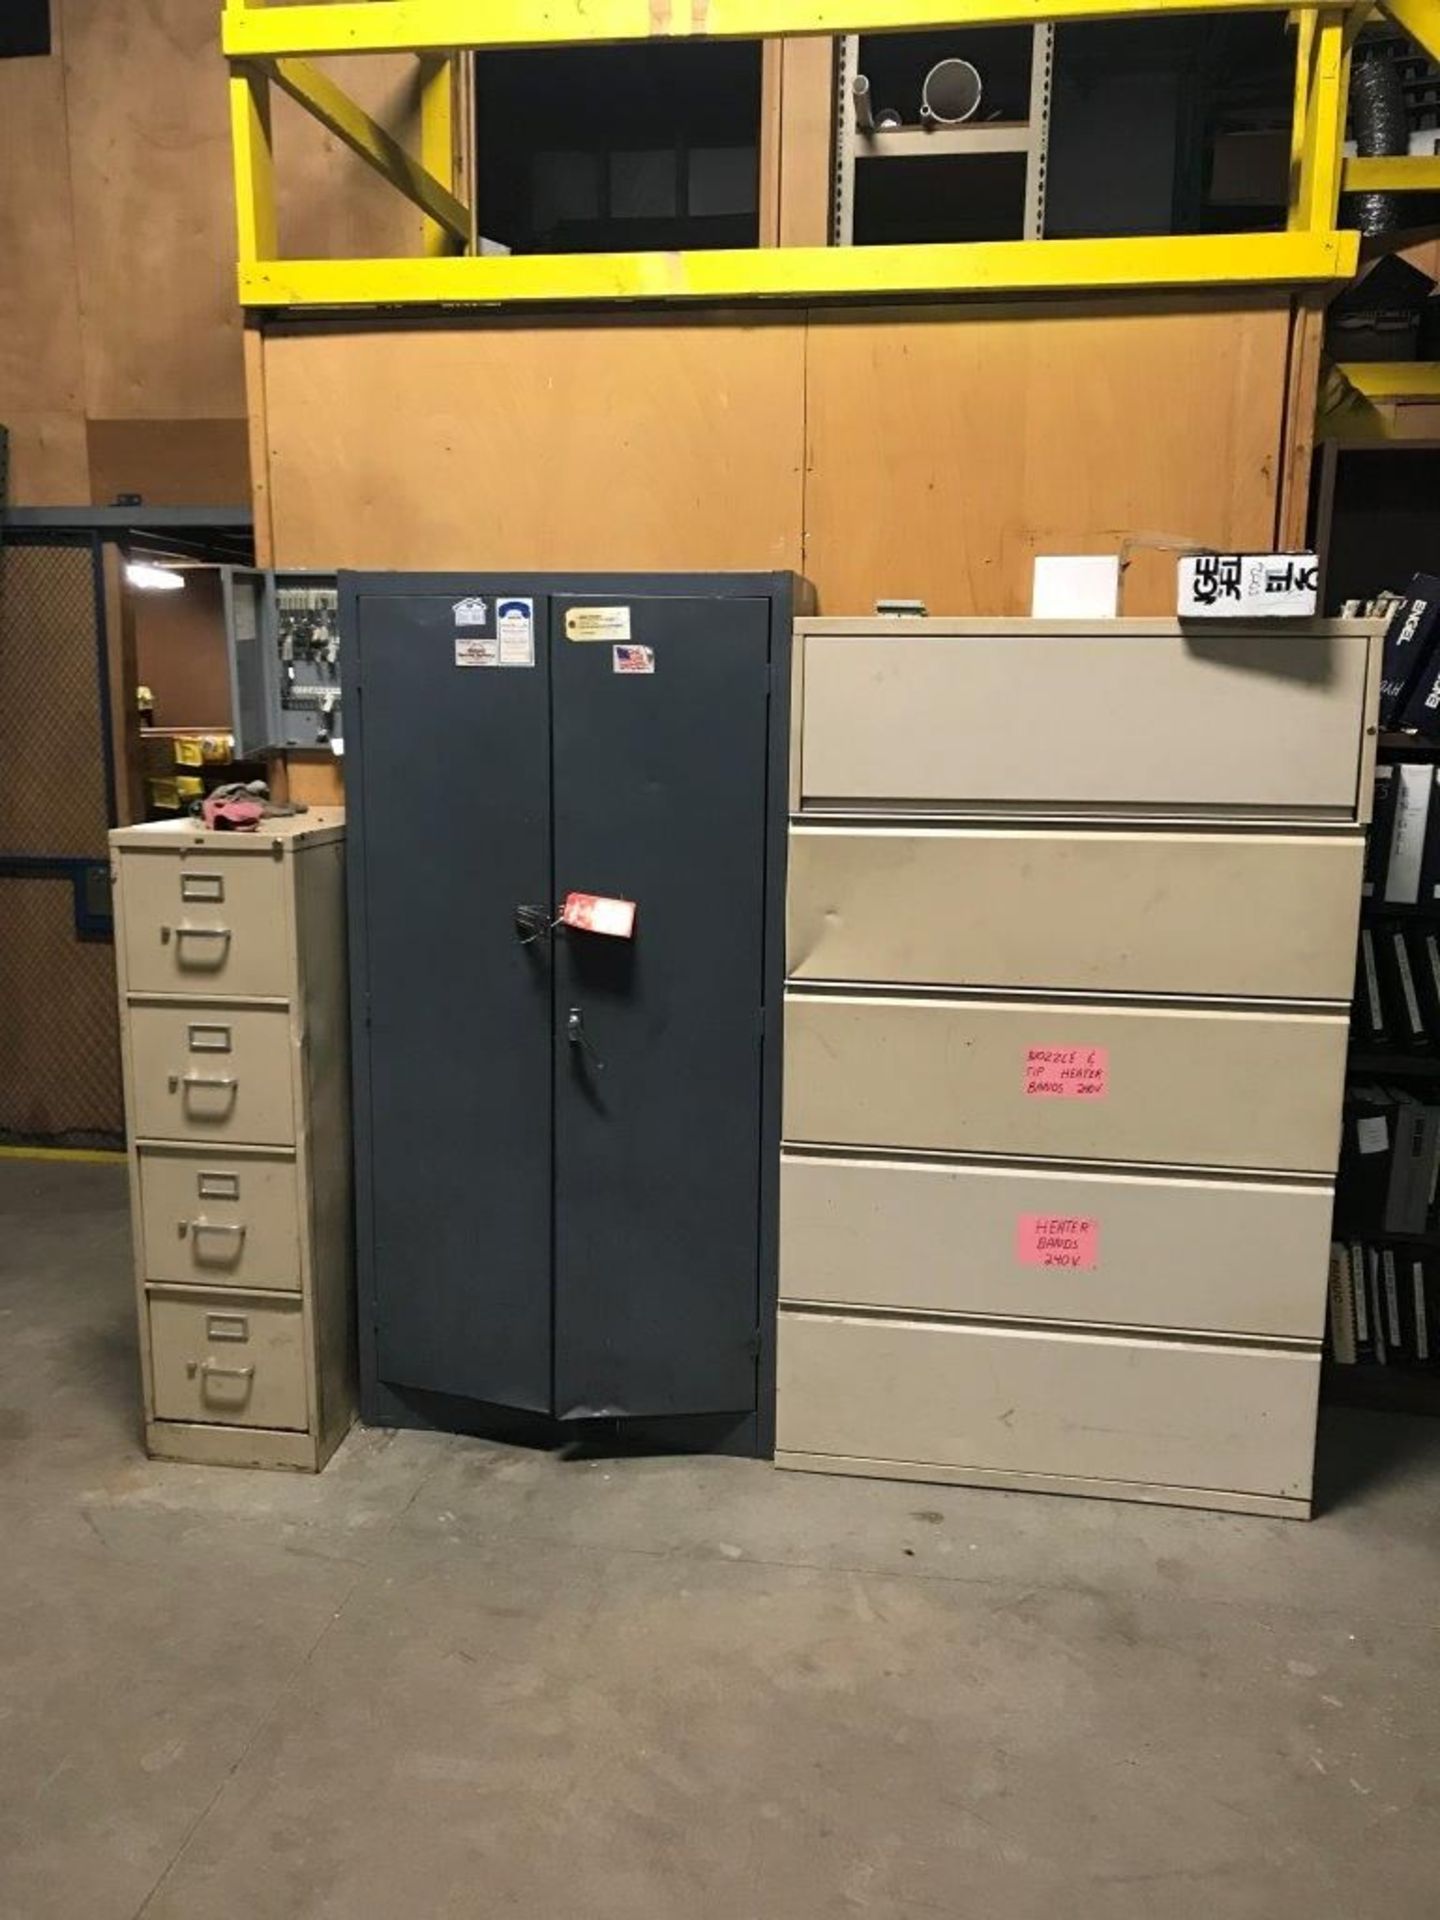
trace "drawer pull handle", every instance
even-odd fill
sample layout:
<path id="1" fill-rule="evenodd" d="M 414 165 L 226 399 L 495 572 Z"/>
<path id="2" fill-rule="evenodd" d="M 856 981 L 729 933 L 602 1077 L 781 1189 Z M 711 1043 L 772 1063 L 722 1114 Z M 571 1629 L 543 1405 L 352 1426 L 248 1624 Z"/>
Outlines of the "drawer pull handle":
<path id="1" fill-rule="evenodd" d="M 243 1223 L 212 1223 L 200 1217 L 190 1220 L 181 1219 L 177 1222 L 178 1234 L 183 1239 L 188 1234 L 192 1237 L 194 1261 L 200 1265 L 232 1266 L 238 1262 L 243 1252 L 246 1228 Z M 207 1252 L 203 1235 L 225 1236 L 231 1244 L 223 1248 L 213 1248 Z"/>
<path id="2" fill-rule="evenodd" d="M 176 961 L 179 966 L 190 966 L 199 970 L 218 970 L 225 962 L 232 933 L 229 927 L 199 927 L 162 925 L 160 929 L 161 944 L 169 942 L 173 934 L 176 946 Z M 202 959 L 199 954 L 187 960 L 184 942 L 188 940 L 212 940 L 219 943 L 212 956 L 208 954 Z"/>
<path id="3" fill-rule="evenodd" d="M 183 1107 L 189 1112 L 191 1091 L 225 1095 L 223 1106 L 227 1114 L 233 1110 L 237 1096 L 238 1080 L 236 1076 L 210 1075 L 188 1072 L 183 1075 L 172 1073 L 168 1076 L 168 1086 L 171 1093 L 180 1092 Z M 213 1107 L 208 1117 L 217 1117 Z"/>
<path id="4" fill-rule="evenodd" d="M 207 1358 L 201 1362 L 189 1361 L 187 1371 L 191 1378 L 199 1374 L 202 1399 L 206 1397 L 211 1382 L 230 1381 L 237 1383 L 246 1390 L 238 1397 L 242 1400 L 248 1396 L 248 1389 L 254 1377 L 255 1369 L 253 1364 L 241 1366 L 226 1366 Z"/>

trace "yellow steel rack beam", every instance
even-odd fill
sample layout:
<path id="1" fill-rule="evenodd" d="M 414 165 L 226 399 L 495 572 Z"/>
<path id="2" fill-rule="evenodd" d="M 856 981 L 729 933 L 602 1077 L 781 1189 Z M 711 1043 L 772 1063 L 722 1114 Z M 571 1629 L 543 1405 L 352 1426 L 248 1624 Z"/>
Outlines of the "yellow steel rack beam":
<path id="1" fill-rule="evenodd" d="M 1331 363 L 1324 370 L 1318 397 L 1318 433 L 1322 439 L 1353 447 L 1384 445 L 1432 445 L 1440 441 L 1440 363 L 1429 362 Z"/>
<path id="2" fill-rule="evenodd" d="M 1298 150 L 1298 174 L 1292 174 L 1291 228 L 1310 232 L 1335 226 L 1339 198 L 1350 59 L 1346 14 L 1333 8 L 1312 18 L 1297 47 L 1297 83 L 1296 118 L 1300 128 L 1292 138 L 1292 151 Z"/>
<path id="3" fill-rule="evenodd" d="M 1342 185 L 1345 192 L 1440 192 L 1440 157 L 1417 156 L 1345 160 L 1342 174 Z"/>
<path id="4" fill-rule="evenodd" d="M 1382 0 L 1382 11 L 1420 46 L 1433 60 L 1440 61 L 1440 0 Z"/>
<path id="5" fill-rule="evenodd" d="M 424 211 L 430 221 L 464 245 L 469 242 L 470 214 L 463 203 L 324 73 L 304 59 L 281 57 L 268 63 L 268 72 L 278 86 L 357 155 Z M 449 126 L 445 128 L 447 174 Z"/>
<path id="6" fill-rule="evenodd" d="M 1275 0 L 339 0 L 334 4 L 260 5 L 254 0 L 228 0 L 224 19 L 223 48 L 229 58 L 369 52 L 474 49 L 692 37 L 753 39 L 1108 19 L 1146 15 L 1279 11 Z M 1393 0 L 1390 10 L 1427 10 L 1436 0 Z M 1290 11 L 1304 12 L 1330 4 L 1330 0 L 1290 0 Z"/>
<path id="7" fill-rule="evenodd" d="M 449 59 L 428 54 L 421 59 L 421 160 L 427 173 L 438 181 L 452 181 L 455 168 L 455 63 Z M 464 221 L 460 229 L 439 215 L 425 219 L 422 244 L 427 255 L 440 255 L 461 251 L 470 244 L 469 213 L 455 201 Z"/>
<path id="8" fill-rule="evenodd" d="M 1305 283 L 1348 278 L 1358 262 L 1357 234 L 1297 232 L 829 248 L 818 247 L 642 254 L 340 260 L 257 261 L 241 269 L 241 298 L 250 307 L 435 304 L 533 304 L 598 301 L 787 299 L 1180 287 L 1212 284 Z"/>
<path id="9" fill-rule="evenodd" d="M 1370 402 L 1394 401 L 1431 404 L 1440 402 L 1440 362 L 1397 361 L 1393 362 L 1339 362 L 1339 371 L 1354 391 Z"/>
<path id="10" fill-rule="evenodd" d="M 268 78 L 263 74 L 242 70 L 233 72 L 229 83 L 239 259 L 242 263 L 272 257 L 278 253 L 278 239 L 271 117 Z"/>
<path id="11" fill-rule="evenodd" d="M 434 56 L 458 48 L 650 39 L 657 36 L 762 37 L 1185 13 L 1279 11 L 1275 0 L 802 0 L 362 0 L 276 5 L 227 0 L 223 43 L 230 56 L 241 301 L 253 308 L 570 303 L 574 302 L 791 300 L 1336 282 L 1356 271 L 1358 236 L 1336 230 L 1350 45 L 1369 0 L 1300 0 L 1290 8 L 1299 29 L 1288 232 L 837 248 L 759 248 L 745 251 L 478 258 L 458 252 L 470 243 L 470 214 L 451 189 L 453 63 Z M 268 90 L 273 80 L 421 207 L 427 216 L 421 258 L 286 261 L 278 257 Z M 422 57 L 421 158 L 411 156 L 302 54 L 415 51 Z"/>

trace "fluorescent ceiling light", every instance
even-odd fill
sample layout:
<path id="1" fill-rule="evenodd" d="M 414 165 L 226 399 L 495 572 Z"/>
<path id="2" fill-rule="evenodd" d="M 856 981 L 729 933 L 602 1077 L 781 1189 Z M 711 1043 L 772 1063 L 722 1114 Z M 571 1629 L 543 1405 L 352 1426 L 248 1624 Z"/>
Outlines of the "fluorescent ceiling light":
<path id="1" fill-rule="evenodd" d="M 171 591 L 183 588 L 185 583 L 183 574 L 172 569 L 144 562 L 129 562 L 126 567 L 126 579 L 130 585 L 140 590 Z"/>

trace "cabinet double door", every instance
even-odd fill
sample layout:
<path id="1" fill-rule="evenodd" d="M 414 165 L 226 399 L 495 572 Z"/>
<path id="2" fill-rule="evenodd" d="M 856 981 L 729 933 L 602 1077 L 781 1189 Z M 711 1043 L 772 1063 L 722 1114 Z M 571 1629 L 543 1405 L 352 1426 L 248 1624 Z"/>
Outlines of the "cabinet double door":
<path id="1" fill-rule="evenodd" d="M 347 603 L 348 788 L 360 849 L 352 868 L 352 939 L 361 949 L 361 1266 L 369 1265 L 380 1381 L 570 1419 L 750 1412 L 757 1403 L 772 602 L 763 597 L 520 591 L 382 591 L 371 575 Z M 571 892 L 634 902 L 632 938 L 579 930 L 558 920 Z"/>

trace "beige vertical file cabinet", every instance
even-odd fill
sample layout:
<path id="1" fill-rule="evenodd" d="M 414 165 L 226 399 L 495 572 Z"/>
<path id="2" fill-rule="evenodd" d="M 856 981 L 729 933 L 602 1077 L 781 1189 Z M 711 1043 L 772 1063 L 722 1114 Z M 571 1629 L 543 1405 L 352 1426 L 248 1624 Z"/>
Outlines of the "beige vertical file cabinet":
<path id="1" fill-rule="evenodd" d="M 328 810 L 268 821 L 254 834 L 213 833 L 190 820 L 124 828 L 111 833 L 134 1246 L 147 1449 L 157 1457 L 202 1463 L 319 1470 L 354 1419 L 354 1320 L 351 1258 L 343 812 Z"/>
<path id="2" fill-rule="evenodd" d="M 1370 622 L 1331 622 L 1183 631 L 1175 622 L 800 621 L 797 625 L 792 753 L 776 1459 L 788 1467 L 1150 1500 L 1282 1515 L 1309 1514 L 1332 1198 L 1374 738 L 1380 638 Z"/>

